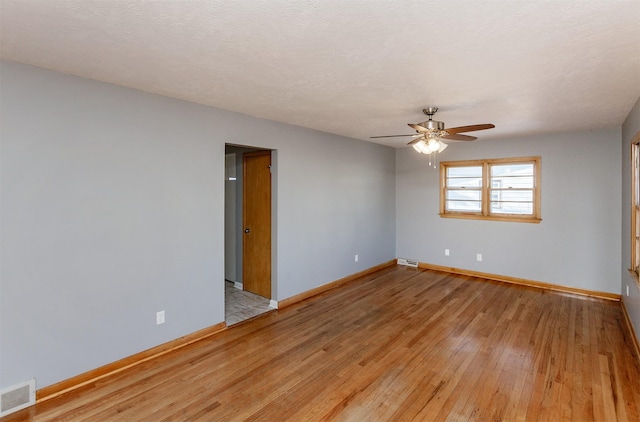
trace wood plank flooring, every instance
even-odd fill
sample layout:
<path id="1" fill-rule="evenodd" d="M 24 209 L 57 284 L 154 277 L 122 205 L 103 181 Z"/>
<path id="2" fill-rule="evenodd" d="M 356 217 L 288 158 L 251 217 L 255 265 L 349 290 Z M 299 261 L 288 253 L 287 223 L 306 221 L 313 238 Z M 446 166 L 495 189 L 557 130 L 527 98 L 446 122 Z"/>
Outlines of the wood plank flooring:
<path id="1" fill-rule="evenodd" d="M 640 421 L 640 366 L 626 332 L 620 303 L 596 300 L 437 272 L 401 267 L 391 267 L 321 295 L 237 325 L 207 339 L 71 393 L 6 417 L 6 421 L 408 421 Z"/>

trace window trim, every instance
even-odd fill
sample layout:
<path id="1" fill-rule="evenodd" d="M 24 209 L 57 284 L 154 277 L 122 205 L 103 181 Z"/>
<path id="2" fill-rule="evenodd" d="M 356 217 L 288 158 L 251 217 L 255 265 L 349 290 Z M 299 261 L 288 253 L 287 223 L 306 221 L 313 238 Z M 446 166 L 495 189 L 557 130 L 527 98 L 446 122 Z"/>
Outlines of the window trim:
<path id="1" fill-rule="evenodd" d="M 440 210 L 439 215 L 443 218 L 453 218 L 485 220 L 515 222 L 538 223 L 542 222 L 541 213 L 541 156 L 470 160 L 440 162 Z M 533 215 L 503 214 L 490 214 L 490 199 L 491 191 L 489 187 L 490 181 L 490 174 L 489 170 L 491 165 L 500 164 L 519 164 L 523 163 L 534 163 L 533 211 Z M 450 167 L 467 167 L 471 166 L 482 166 L 481 212 L 446 211 L 445 207 L 446 203 L 446 170 Z"/>
<path id="2" fill-rule="evenodd" d="M 640 194 L 640 132 L 638 132 L 631 142 L 630 146 L 631 150 L 631 205 L 630 209 L 631 227 L 630 237 L 631 245 L 630 267 L 629 271 L 638 285 L 640 285 L 640 245 L 638 245 L 638 232 L 640 229 L 640 198 L 638 197 Z"/>

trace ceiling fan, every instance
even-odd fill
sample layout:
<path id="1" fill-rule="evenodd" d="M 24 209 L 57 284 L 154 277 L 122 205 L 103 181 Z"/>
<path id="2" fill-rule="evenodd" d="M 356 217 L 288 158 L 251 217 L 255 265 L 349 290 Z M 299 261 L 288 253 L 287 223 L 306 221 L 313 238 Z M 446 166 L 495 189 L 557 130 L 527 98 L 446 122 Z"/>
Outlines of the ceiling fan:
<path id="1" fill-rule="evenodd" d="M 375 136 L 369 138 L 384 138 L 410 136 L 415 137 L 407 144 L 412 146 L 417 152 L 425 154 L 430 154 L 443 151 L 448 146 L 442 140 L 471 141 L 475 141 L 477 137 L 461 134 L 467 132 L 489 129 L 496 127 L 492 124 L 482 124 L 463 126 L 445 129 L 444 122 L 432 120 L 433 115 L 438 111 L 438 107 L 428 107 L 423 109 L 423 113 L 428 116 L 428 120 L 424 122 L 416 124 L 407 124 L 411 127 L 416 130 L 417 134 L 413 135 L 397 135 Z"/>

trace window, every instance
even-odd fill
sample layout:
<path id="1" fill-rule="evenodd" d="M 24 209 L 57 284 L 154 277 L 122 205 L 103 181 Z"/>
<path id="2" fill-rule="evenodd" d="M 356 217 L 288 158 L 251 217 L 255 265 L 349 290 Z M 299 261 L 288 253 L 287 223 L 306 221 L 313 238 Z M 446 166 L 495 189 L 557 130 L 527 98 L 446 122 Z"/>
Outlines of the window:
<path id="1" fill-rule="evenodd" d="M 631 246 L 632 254 L 632 264 L 631 269 L 636 275 L 640 275 L 640 135 L 639 133 L 632 145 L 632 207 L 631 214 L 632 242 Z"/>
<path id="2" fill-rule="evenodd" d="M 441 185 L 440 204 L 440 216 L 445 217 L 513 221 L 540 223 L 540 157 L 523 157 L 519 158 L 477 160 L 469 161 L 442 162 L 440 166 L 440 181 Z"/>

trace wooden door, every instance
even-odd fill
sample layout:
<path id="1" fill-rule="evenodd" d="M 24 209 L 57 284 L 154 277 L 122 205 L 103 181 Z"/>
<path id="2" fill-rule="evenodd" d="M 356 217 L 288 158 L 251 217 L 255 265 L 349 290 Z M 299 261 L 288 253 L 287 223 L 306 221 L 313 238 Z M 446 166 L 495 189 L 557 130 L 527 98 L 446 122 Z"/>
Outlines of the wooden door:
<path id="1" fill-rule="evenodd" d="M 244 231 L 243 238 L 243 289 L 267 298 L 271 299 L 271 151 L 259 151 L 244 154 L 243 163 L 243 226 Z"/>

